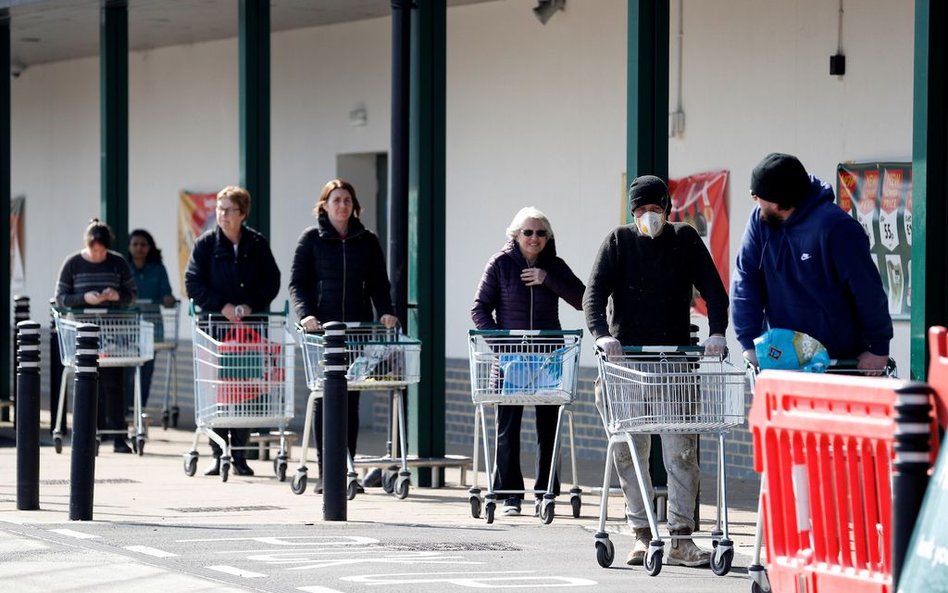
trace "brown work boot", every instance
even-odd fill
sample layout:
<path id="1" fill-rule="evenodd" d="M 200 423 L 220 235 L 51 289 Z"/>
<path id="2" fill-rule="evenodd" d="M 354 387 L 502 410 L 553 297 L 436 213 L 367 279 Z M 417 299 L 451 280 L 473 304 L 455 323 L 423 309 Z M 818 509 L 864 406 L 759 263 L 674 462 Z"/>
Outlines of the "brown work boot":
<path id="1" fill-rule="evenodd" d="M 672 537 L 670 548 L 668 549 L 665 563 L 669 565 L 677 565 L 691 567 L 696 567 L 707 566 L 710 562 L 711 552 L 705 551 L 696 546 L 691 537 L 691 529 L 678 529 L 676 530 L 670 530 Z M 674 537 L 679 535 L 680 539 Z"/>
<path id="2" fill-rule="evenodd" d="M 645 556 L 649 547 L 652 536 L 650 528 L 634 528 L 636 539 L 633 548 L 627 557 L 627 565 L 639 566 L 643 564 Z"/>

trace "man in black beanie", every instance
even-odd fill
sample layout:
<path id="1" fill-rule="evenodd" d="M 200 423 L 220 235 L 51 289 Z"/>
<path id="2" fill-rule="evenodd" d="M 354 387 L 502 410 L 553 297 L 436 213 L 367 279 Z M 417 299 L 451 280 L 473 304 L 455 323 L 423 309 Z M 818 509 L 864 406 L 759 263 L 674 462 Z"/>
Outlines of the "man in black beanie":
<path id="1" fill-rule="evenodd" d="M 648 175 L 636 178 L 629 187 L 629 204 L 635 223 L 616 228 L 604 240 L 595 259 L 583 301 L 587 325 L 603 355 L 613 358 L 623 356 L 623 346 L 686 346 L 691 344 L 691 307 L 693 288 L 697 288 L 708 304 L 709 337 L 704 344 L 706 354 L 719 357 L 725 351 L 728 301 L 723 284 L 708 250 L 695 229 L 686 223 L 669 223 L 666 219 L 672 207 L 666 184 L 660 178 Z M 663 458 L 668 474 L 668 525 L 672 538 L 670 547 L 664 550 L 665 562 L 673 565 L 706 566 L 711 554 L 697 547 L 692 539 L 699 472 L 696 435 L 666 434 L 661 436 Z M 663 542 L 654 539 L 644 506 L 652 504 L 653 492 L 648 470 L 650 434 L 635 434 L 632 439 L 646 491 L 640 492 L 629 446 L 625 443 L 609 444 L 628 508 L 627 519 L 637 538 L 627 560 L 629 565 L 642 565 L 645 557 L 663 549 Z M 602 410 L 605 404 L 601 388 L 597 381 L 596 392 L 597 406 Z M 718 548 L 724 550 L 730 543 L 722 539 Z"/>
<path id="2" fill-rule="evenodd" d="M 784 328 L 804 333 L 823 343 L 832 359 L 858 360 L 859 369 L 881 370 L 887 365 L 893 329 L 879 272 L 872 260 L 867 236 L 859 223 L 835 204 L 833 188 L 809 174 L 795 156 L 772 152 L 751 171 L 750 194 L 757 204 L 751 213 L 737 258 L 731 294 L 734 327 L 746 359 L 757 365 L 754 340 L 770 328 Z"/>

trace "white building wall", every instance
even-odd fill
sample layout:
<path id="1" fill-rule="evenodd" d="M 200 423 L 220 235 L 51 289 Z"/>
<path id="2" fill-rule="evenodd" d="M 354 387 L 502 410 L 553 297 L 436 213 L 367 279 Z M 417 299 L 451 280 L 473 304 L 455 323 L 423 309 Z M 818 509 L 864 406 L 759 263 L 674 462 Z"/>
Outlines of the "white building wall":
<path id="1" fill-rule="evenodd" d="M 447 32 L 447 356 L 464 358 L 471 298 L 486 260 L 503 245 L 505 225 L 521 206 L 534 205 L 545 211 L 553 223 L 560 253 L 581 278 L 585 278 L 602 237 L 620 220 L 625 148 L 626 0 L 577 0 L 542 26 L 531 13 L 532 0 L 504 0 L 449 9 Z M 767 152 L 778 150 L 797 154 L 812 173 L 831 181 L 840 160 L 911 159 L 913 34 L 912 6 L 896 0 L 847 2 L 842 37 L 848 72 L 842 79 L 828 75 L 828 57 L 836 52 L 838 3 L 825 0 L 685 0 L 682 103 L 686 116 L 685 134 L 670 140 L 669 163 L 672 177 L 721 167 L 730 170 L 731 260 L 751 206 L 745 190 L 751 168 Z M 293 248 L 323 183 L 335 174 L 336 155 L 389 150 L 391 34 L 388 18 L 325 27 L 278 33 L 272 37 L 272 244 L 286 284 Z M 155 234 L 176 289 L 179 270 L 176 255 L 178 190 L 211 191 L 238 180 L 237 47 L 234 39 L 134 53 L 130 58 L 130 228 L 145 227 Z M 93 58 L 31 67 L 13 82 L 13 195 L 27 195 L 26 292 L 36 304 L 51 296 L 61 259 L 79 248 L 85 222 L 99 211 L 99 116 L 98 60 Z M 898 322 L 894 350 L 902 370 L 908 367 L 908 322 Z M 675 103 L 677 3 L 672 1 L 672 99 Z M 347 114 L 358 106 L 367 109 L 367 126 L 352 127 Z M 564 327 L 582 327 L 582 314 L 562 308 Z"/>

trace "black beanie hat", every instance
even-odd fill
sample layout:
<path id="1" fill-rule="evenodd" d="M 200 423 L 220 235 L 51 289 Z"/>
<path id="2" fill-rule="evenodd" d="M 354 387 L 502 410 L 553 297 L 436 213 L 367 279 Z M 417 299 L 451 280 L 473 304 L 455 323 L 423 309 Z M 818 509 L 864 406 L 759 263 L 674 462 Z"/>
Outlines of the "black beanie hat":
<path id="1" fill-rule="evenodd" d="M 629 198 L 630 212 L 634 213 L 636 209 L 642 206 L 652 204 L 658 205 L 664 209 L 666 214 L 670 213 L 671 205 L 668 189 L 664 181 L 658 177 L 651 175 L 644 175 L 634 179 L 630 185 L 629 190 Z"/>
<path id="2" fill-rule="evenodd" d="M 751 193 L 769 202 L 774 202 L 782 209 L 786 210 L 796 207 L 808 193 L 810 184 L 810 178 L 801 162 L 794 156 L 782 153 L 772 153 L 763 158 L 752 171 L 750 187 Z"/>

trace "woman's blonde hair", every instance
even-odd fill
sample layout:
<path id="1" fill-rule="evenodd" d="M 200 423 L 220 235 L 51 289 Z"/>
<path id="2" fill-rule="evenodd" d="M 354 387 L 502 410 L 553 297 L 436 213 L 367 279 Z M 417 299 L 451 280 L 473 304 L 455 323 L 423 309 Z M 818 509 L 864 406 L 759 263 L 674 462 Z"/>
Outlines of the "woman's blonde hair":
<path id="1" fill-rule="evenodd" d="M 249 192 L 244 188 L 232 185 L 225 187 L 218 192 L 217 197 L 218 202 L 228 198 L 238 207 L 241 214 L 248 217 L 250 212 L 251 198 Z"/>
<path id="2" fill-rule="evenodd" d="M 547 233 L 547 238 L 552 240 L 553 236 L 552 226 L 544 213 L 538 209 L 532 206 L 528 206 L 523 208 L 516 213 L 506 231 L 508 239 L 514 239 L 518 234 L 524 222 L 528 219 L 535 219 L 541 222 Z"/>

